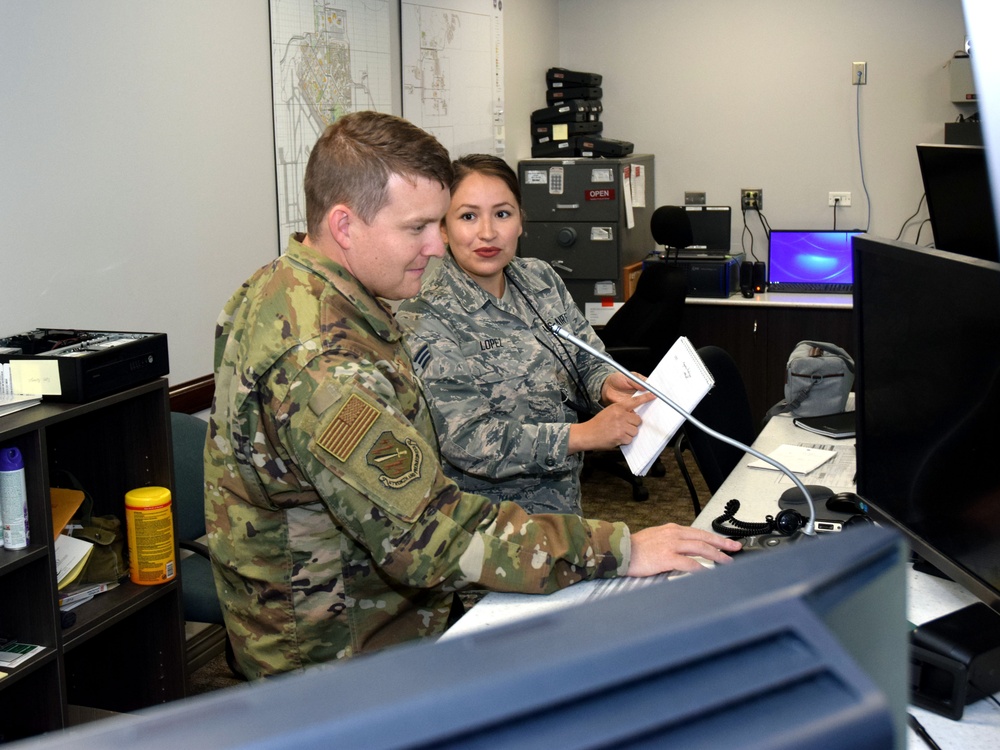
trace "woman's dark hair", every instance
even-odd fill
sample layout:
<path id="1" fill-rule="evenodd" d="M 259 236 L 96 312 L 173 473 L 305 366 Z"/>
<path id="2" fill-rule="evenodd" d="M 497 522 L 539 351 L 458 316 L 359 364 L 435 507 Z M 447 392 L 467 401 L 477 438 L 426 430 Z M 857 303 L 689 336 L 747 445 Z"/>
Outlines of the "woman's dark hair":
<path id="1" fill-rule="evenodd" d="M 453 176 L 450 186 L 450 191 L 453 195 L 463 180 L 471 174 L 476 173 L 498 178 L 504 182 L 514 196 L 518 209 L 521 210 L 523 220 L 523 211 L 518 177 L 511 167 L 502 159 L 496 156 L 485 154 L 468 154 L 452 162 Z"/>

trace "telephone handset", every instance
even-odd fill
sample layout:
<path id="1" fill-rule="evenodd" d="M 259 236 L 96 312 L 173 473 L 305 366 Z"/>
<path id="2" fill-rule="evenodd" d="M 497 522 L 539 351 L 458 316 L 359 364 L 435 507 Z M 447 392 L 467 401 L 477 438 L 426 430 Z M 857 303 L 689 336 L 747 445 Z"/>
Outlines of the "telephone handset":
<path id="1" fill-rule="evenodd" d="M 726 503 L 723 513 L 712 521 L 712 529 L 722 535 L 734 538 L 741 538 L 776 533 L 787 536 L 792 534 L 805 525 L 806 520 L 798 511 L 791 509 L 782 510 L 776 517 L 768 515 L 763 522 L 747 522 L 739 520 L 735 516 L 741 506 L 738 499 L 732 499 Z"/>

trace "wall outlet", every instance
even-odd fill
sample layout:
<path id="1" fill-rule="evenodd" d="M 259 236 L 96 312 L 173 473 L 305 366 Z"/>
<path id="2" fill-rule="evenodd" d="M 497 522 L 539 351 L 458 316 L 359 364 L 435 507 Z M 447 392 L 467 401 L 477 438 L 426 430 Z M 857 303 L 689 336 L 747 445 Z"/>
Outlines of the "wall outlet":
<path id="1" fill-rule="evenodd" d="M 745 188 L 741 190 L 741 210 L 762 210 L 762 189 L 756 188 Z"/>
<path id="2" fill-rule="evenodd" d="M 852 63 L 852 83 L 855 85 L 865 85 L 867 82 L 867 62 L 858 62 L 856 61 Z"/>
<path id="3" fill-rule="evenodd" d="M 851 192 L 828 192 L 828 206 L 834 206 L 847 207 L 851 206 Z"/>

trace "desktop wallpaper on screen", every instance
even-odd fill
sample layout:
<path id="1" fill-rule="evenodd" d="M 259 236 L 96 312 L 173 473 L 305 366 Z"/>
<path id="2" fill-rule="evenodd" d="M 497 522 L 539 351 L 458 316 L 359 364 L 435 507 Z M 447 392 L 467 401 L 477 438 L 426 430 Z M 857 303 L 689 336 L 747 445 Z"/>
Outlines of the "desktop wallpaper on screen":
<path id="1" fill-rule="evenodd" d="M 770 237 L 769 263 L 770 267 L 770 281 L 784 283 L 795 282 L 852 284 L 853 280 L 851 238 L 859 232 L 772 230 Z"/>

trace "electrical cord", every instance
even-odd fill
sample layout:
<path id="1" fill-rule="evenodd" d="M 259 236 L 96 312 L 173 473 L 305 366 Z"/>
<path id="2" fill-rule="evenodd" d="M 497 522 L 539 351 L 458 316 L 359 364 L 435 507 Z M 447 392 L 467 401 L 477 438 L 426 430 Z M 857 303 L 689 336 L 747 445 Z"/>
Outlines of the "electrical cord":
<path id="1" fill-rule="evenodd" d="M 752 231 L 750 229 L 747 223 L 747 208 L 742 209 L 743 225 L 743 229 L 741 235 L 741 246 L 746 252 L 746 235 L 749 234 L 750 240 L 750 244 L 749 253 L 755 262 L 758 260 L 753 247 L 754 240 Z"/>
<path id="2" fill-rule="evenodd" d="M 867 210 L 867 216 L 865 232 L 869 232 L 871 220 L 871 201 L 865 178 L 864 167 L 862 152 L 860 109 L 860 94 L 861 86 L 860 82 L 863 74 L 859 70 L 856 97 L 856 112 L 857 134 L 859 165 L 862 185 L 866 198 Z"/>
<path id="3" fill-rule="evenodd" d="M 747 223 L 747 215 L 748 211 L 753 211 L 757 216 L 764 231 L 767 244 L 769 247 L 771 228 L 763 212 L 758 208 L 742 209 L 743 219 L 743 235 L 741 238 L 741 245 L 745 248 L 745 236 L 748 232 L 750 236 L 750 254 L 754 261 L 759 261 L 753 249 L 753 234 Z"/>
<path id="4" fill-rule="evenodd" d="M 770 240 L 771 228 L 768 221 L 762 211 L 758 208 L 753 210 L 755 210 L 765 232 L 765 236 L 768 241 L 768 245 Z"/>
<path id="5" fill-rule="evenodd" d="M 916 238 L 914 242 L 915 246 L 920 244 L 920 237 L 923 227 L 929 223 L 930 219 L 924 219 L 919 226 Z"/>
<path id="6" fill-rule="evenodd" d="M 895 239 L 899 241 L 909 222 L 916 218 L 920 211 L 924 201 L 926 198 L 926 192 L 921 197 L 916 211 L 904 221 Z"/>

